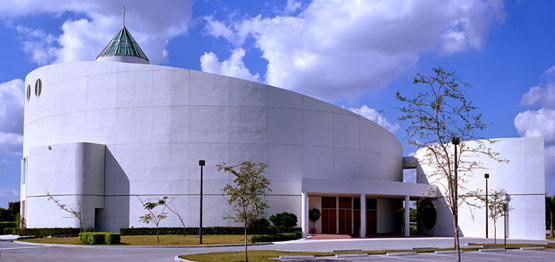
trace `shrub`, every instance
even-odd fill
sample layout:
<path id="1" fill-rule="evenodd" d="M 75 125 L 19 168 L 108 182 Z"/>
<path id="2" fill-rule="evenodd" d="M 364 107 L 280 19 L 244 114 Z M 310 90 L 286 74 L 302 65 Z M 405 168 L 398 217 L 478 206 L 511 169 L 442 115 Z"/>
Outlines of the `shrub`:
<path id="1" fill-rule="evenodd" d="M 271 229 L 271 225 L 269 221 L 267 219 L 261 218 L 263 219 L 254 219 L 249 225 L 247 229 L 249 234 L 269 234 L 274 233 Z"/>
<path id="2" fill-rule="evenodd" d="M 105 242 L 105 234 L 107 233 L 95 232 L 85 232 L 79 234 L 79 240 L 84 243 L 87 244 L 93 245 L 100 244 L 104 244 Z"/>
<path id="3" fill-rule="evenodd" d="M 240 235 L 244 234 L 244 228 L 240 227 L 203 227 L 202 231 L 204 235 Z M 199 231 L 198 227 L 186 227 L 185 229 L 182 227 L 159 227 L 159 235 L 182 235 L 184 231 L 186 235 L 198 235 Z M 140 228 L 120 228 L 120 235 L 156 235 L 156 228 L 150 227 L 142 227 Z"/>
<path id="4" fill-rule="evenodd" d="M 0 234 L 4 233 L 5 234 L 6 234 L 4 229 L 7 228 L 16 228 L 17 226 L 15 222 L 0 222 Z M 10 232 L 9 234 L 11 234 Z"/>
<path id="5" fill-rule="evenodd" d="M 294 213 L 282 212 L 284 213 L 280 213 L 270 216 L 270 220 L 277 228 L 278 232 L 287 232 L 293 227 L 297 225 L 297 217 Z"/>
<path id="6" fill-rule="evenodd" d="M 3 234 L 5 235 L 9 235 L 13 234 L 15 228 L 4 228 L 3 230 Z"/>
<path id="7" fill-rule="evenodd" d="M 69 237 L 78 236 L 81 229 L 77 228 L 18 228 L 20 229 L 15 229 L 17 230 L 17 234 L 21 236 L 29 236 L 44 237 L 48 236 L 57 237 Z"/>
<path id="8" fill-rule="evenodd" d="M 94 232 L 93 232 L 84 232 L 79 234 L 79 240 L 83 243 L 92 245 L 101 244 L 120 244 L 121 242 L 121 234 L 117 233 Z"/>
<path id="9" fill-rule="evenodd" d="M 117 233 L 105 233 L 105 243 L 108 244 L 120 244 L 121 242 L 121 234 Z"/>
<path id="10" fill-rule="evenodd" d="M 297 231 L 293 233 L 278 233 L 274 234 L 254 235 L 252 236 L 251 241 L 252 243 L 261 242 L 265 242 L 284 241 L 298 239 L 302 237 L 302 232 L 298 231 Z"/>
<path id="11" fill-rule="evenodd" d="M 89 227 L 83 230 L 85 231 L 82 232 L 98 232 L 98 230 L 97 229 L 92 227 Z"/>

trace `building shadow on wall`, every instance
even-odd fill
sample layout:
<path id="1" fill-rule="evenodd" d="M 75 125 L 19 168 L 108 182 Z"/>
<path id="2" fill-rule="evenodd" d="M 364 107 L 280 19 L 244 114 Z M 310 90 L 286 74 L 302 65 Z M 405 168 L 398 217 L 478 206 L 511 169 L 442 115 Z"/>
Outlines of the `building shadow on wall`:
<path id="1" fill-rule="evenodd" d="M 105 178 L 104 195 L 104 208 L 96 211 L 97 222 L 95 226 L 98 230 L 106 232 L 120 232 L 120 228 L 128 228 L 130 224 L 129 222 L 130 210 L 130 187 L 129 178 L 113 154 L 108 147 L 106 147 L 105 160 L 105 167 L 104 174 Z"/>

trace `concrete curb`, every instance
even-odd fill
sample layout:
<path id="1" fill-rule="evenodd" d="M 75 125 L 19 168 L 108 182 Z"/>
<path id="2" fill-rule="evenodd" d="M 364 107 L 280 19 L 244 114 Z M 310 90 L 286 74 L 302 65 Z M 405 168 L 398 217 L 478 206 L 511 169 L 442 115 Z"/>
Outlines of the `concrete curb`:
<path id="1" fill-rule="evenodd" d="M 179 258 L 179 256 L 175 256 L 173 261 L 176 262 L 195 262 L 197 261 L 192 261 Z"/>
<path id="2" fill-rule="evenodd" d="M 395 252 L 393 253 L 387 253 L 387 256 L 398 256 L 413 255 L 417 255 L 417 252 Z"/>

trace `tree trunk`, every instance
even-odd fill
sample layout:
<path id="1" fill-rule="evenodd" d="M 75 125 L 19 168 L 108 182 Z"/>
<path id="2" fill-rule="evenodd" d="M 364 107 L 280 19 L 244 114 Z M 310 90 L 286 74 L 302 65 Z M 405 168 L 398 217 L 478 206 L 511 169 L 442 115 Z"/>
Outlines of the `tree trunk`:
<path id="1" fill-rule="evenodd" d="M 244 235 L 245 251 L 245 262 L 248 262 L 247 249 L 247 224 L 245 221 L 244 228 Z"/>
<path id="2" fill-rule="evenodd" d="M 494 244 L 496 244 L 496 220 L 494 220 Z"/>
<path id="3" fill-rule="evenodd" d="M 159 230 L 157 225 L 156 229 L 157 235 L 157 241 L 159 244 Z"/>
<path id="4" fill-rule="evenodd" d="M 554 237 L 553 221 L 553 217 L 551 214 L 550 225 L 550 237 Z"/>
<path id="5" fill-rule="evenodd" d="M 460 262 L 460 247 L 459 236 L 459 232 L 458 225 L 456 217 L 457 210 L 455 209 L 453 217 L 454 225 L 454 233 L 455 231 L 454 243 L 457 254 L 457 262 Z"/>

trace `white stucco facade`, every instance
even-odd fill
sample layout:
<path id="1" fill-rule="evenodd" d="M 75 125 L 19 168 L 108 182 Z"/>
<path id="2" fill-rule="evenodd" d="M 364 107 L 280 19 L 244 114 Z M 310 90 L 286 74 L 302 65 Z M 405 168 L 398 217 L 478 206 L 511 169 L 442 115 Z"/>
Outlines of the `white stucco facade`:
<path id="1" fill-rule="evenodd" d="M 222 193 L 223 187 L 235 179 L 227 173 L 216 171 L 219 163 L 235 164 L 247 160 L 269 163 L 266 176 L 271 180 L 268 215 L 283 212 L 295 213 L 305 236 L 310 233 L 351 234 L 363 237 L 383 233 L 409 235 L 408 205 L 404 206 L 406 216 L 404 225 L 402 215 L 403 201 L 423 200 L 441 203 L 441 193 L 436 185 L 429 185 L 424 178 L 414 183 L 403 183 L 403 168 L 416 168 L 422 178 L 431 170 L 410 158 L 403 158 L 402 145 L 396 137 L 378 124 L 347 110 L 301 94 L 259 83 L 208 73 L 149 64 L 148 59 L 124 25 L 94 62 L 61 63 L 38 68 L 27 75 L 25 83 L 24 143 L 21 169 L 21 213 L 29 227 L 80 227 L 79 219 L 70 217 L 48 198 L 47 194 L 83 214 L 83 228 L 94 227 L 102 231 L 117 231 L 121 228 L 147 226 L 138 220 L 146 213 L 139 199 L 175 198 L 171 205 L 178 210 L 188 227 L 199 227 L 200 199 L 200 160 L 205 160 L 203 186 L 203 226 L 236 226 L 232 221 L 222 219 L 231 210 Z M 543 139 L 505 139 L 491 147 L 512 162 L 507 165 L 481 159 L 491 175 L 490 188 L 504 187 L 511 196 L 509 238 L 541 238 L 543 233 L 545 178 L 543 158 Z M 428 231 L 419 226 L 419 233 L 441 236 L 452 235 L 452 221 L 449 211 L 437 204 L 437 223 Z M 483 218 L 477 210 L 475 221 L 461 208 L 460 225 L 464 236 L 481 236 Z M 177 217 L 170 214 L 159 226 L 166 227 L 182 226 Z M 323 216 L 315 223 L 309 222 L 309 209 L 320 209 Z M 482 181 L 479 177 L 468 181 L 468 188 L 480 188 Z"/>
<path id="2" fill-rule="evenodd" d="M 52 227 L 79 226 L 77 219 L 70 218 L 45 196 L 47 191 L 67 204 L 83 203 L 83 211 L 87 215 L 84 227 L 93 226 L 105 231 L 118 231 L 122 227 L 142 227 L 139 219 L 145 212 L 135 194 L 143 198 L 169 196 L 178 198 L 172 203 L 184 214 L 186 226 L 199 226 L 199 160 L 205 160 L 203 226 L 233 226 L 233 222 L 221 219 L 229 209 L 220 190 L 233 179 L 226 173 L 218 172 L 215 166 L 222 163 L 234 164 L 249 159 L 269 164 L 267 176 L 272 182 L 268 214 L 291 212 L 297 215 L 306 235 L 309 229 L 306 212 L 316 206 L 321 197 L 348 197 L 354 202 L 362 196 L 377 201 L 377 233 L 399 233 L 402 227 L 397 210 L 406 196 L 417 199 L 427 192 L 424 184 L 402 183 L 403 157 L 401 143 L 389 132 L 375 123 L 349 111 L 304 95 L 262 84 L 224 76 L 183 69 L 145 64 L 94 61 L 48 65 L 32 71 L 26 78 L 26 92 L 21 196 L 23 213 L 29 227 Z M 177 218 L 170 216 L 160 226 L 181 226 Z M 39 79 L 42 87 L 35 88 Z M 303 199 L 307 200 L 303 209 Z"/>
<path id="3" fill-rule="evenodd" d="M 498 162 L 483 154 L 467 155 L 465 161 L 476 161 L 482 163 L 485 169 L 477 169 L 472 173 L 461 174 L 467 182 L 462 185 L 470 190 L 480 189 L 485 193 L 486 180 L 484 175 L 489 173 L 488 186 L 488 191 L 505 189 L 509 197 L 509 206 L 511 210 L 507 213 L 507 238 L 522 239 L 545 239 L 545 186 L 544 143 L 543 138 L 506 138 L 502 139 L 494 139 L 494 144 L 484 143 L 494 152 L 499 153 L 498 158 L 508 160 L 508 162 Z M 469 208 L 466 204 L 459 207 L 459 226 L 462 236 L 469 237 L 486 237 L 486 208 Z M 441 197 L 432 201 L 437 211 L 437 220 L 442 222 L 437 224 L 433 229 L 427 230 L 419 224 L 418 229 L 420 233 L 441 236 L 448 236 L 453 235 L 453 228 L 452 215 Z M 497 237 L 502 239 L 504 235 L 504 217 L 500 217 L 497 221 Z M 422 165 L 418 171 L 420 176 L 427 176 L 433 172 L 431 167 Z M 493 219 L 489 218 L 488 223 L 488 237 L 492 239 L 495 235 Z M 423 157 L 425 149 L 417 151 L 417 157 Z M 476 142 L 468 142 L 467 147 L 475 147 Z M 470 198 L 471 202 L 479 203 Z M 443 191 L 441 186 L 438 191 Z"/>

